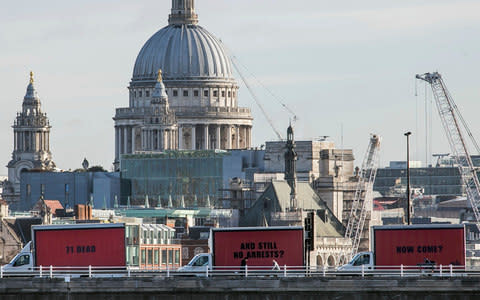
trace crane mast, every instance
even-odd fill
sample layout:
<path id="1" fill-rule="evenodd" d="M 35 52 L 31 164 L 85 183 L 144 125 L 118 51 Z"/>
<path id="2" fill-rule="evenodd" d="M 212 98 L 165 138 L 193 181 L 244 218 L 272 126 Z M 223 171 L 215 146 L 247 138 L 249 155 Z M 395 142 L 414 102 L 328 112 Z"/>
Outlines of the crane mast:
<path id="1" fill-rule="evenodd" d="M 480 204 L 480 184 L 464 137 L 460 126 L 459 121 L 463 123 L 464 127 L 476 148 L 478 144 L 476 142 L 461 114 L 447 89 L 445 84 L 441 76 L 437 71 L 433 73 L 426 73 L 422 75 L 416 75 L 416 78 L 428 82 L 431 86 L 437 107 L 447 138 L 449 142 L 453 157 L 458 167 L 463 183 L 466 188 L 467 197 L 472 207 L 476 220 L 477 226 L 480 231 L 480 214 L 478 208 Z"/>
<path id="2" fill-rule="evenodd" d="M 352 240 L 352 257 L 358 250 L 358 249 L 367 213 L 367 207 L 372 206 L 373 188 L 378 166 L 380 143 L 380 136 L 373 134 L 370 139 L 369 145 L 367 151 L 363 160 L 356 189 L 349 216 L 345 234 L 345 237 Z"/>

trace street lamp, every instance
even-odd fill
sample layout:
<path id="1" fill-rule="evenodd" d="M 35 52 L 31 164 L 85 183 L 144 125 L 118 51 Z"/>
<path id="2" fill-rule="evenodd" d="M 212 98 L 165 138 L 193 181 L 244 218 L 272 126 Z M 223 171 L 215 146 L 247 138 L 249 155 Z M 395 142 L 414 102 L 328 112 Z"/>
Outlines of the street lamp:
<path id="1" fill-rule="evenodd" d="M 409 132 L 404 133 L 407 139 L 407 156 L 406 154 L 407 160 L 406 164 L 407 170 L 407 186 L 406 190 L 407 196 L 407 225 L 410 225 L 410 177 L 409 158 L 409 137 L 411 134 L 410 130 Z"/>

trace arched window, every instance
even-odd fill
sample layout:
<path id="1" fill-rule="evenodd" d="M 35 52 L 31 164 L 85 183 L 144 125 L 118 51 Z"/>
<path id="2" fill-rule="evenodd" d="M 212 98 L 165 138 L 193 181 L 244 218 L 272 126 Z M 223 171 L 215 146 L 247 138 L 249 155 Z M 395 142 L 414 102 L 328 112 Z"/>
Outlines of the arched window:
<path id="1" fill-rule="evenodd" d="M 323 260 L 321 255 L 319 253 L 316 257 L 316 265 L 320 267 L 323 267 Z"/>
<path id="2" fill-rule="evenodd" d="M 330 255 L 327 260 L 328 266 L 331 267 L 335 266 L 336 265 L 335 258 L 331 255 Z"/>

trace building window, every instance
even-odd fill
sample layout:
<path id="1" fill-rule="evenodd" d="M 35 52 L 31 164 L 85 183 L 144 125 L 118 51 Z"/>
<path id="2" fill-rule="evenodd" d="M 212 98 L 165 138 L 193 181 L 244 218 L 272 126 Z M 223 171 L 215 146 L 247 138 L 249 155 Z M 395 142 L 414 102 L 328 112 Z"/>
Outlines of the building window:
<path id="1" fill-rule="evenodd" d="M 218 96 L 218 91 L 215 90 L 213 93 L 213 96 L 216 97 Z"/>
<path id="2" fill-rule="evenodd" d="M 145 265 L 146 263 L 146 251 L 147 250 L 143 249 L 141 251 L 141 261 L 142 265 Z"/>
<path id="3" fill-rule="evenodd" d="M 183 95 L 184 97 L 188 97 L 188 93 L 189 95 L 188 90 L 183 90 Z"/>
<path id="4" fill-rule="evenodd" d="M 173 96 L 176 97 L 178 96 L 178 91 L 177 90 L 173 90 Z"/>
<path id="5" fill-rule="evenodd" d="M 153 264 L 153 251 L 152 249 L 148 249 L 148 260 L 147 264 Z"/>
<path id="6" fill-rule="evenodd" d="M 168 262 L 169 264 L 173 264 L 173 249 L 169 249 L 168 252 Z"/>
<path id="7" fill-rule="evenodd" d="M 194 90 L 194 97 L 198 97 L 199 95 L 199 91 L 198 90 Z"/>
<path id="8" fill-rule="evenodd" d="M 222 97 L 225 97 L 225 92 L 226 91 L 222 90 Z"/>
<path id="9" fill-rule="evenodd" d="M 32 185 L 28 184 L 27 183 L 26 188 L 27 197 L 30 197 L 31 195 L 31 186 Z"/>
<path id="10" fill-rule="evenodd" d="M 179 264 L 180 262 L 180 250 L 175 250 L 175 264 Z"/>
<path id="11" fill-rule="evenodd" d="M 208 90 L 204 90 L 204 97 L 208 97 L 209 95 L 209 91 Z"/>
<path id="12" fill-rule="evenodd" d="M 142 91 L 139 91 L 139 97 L 142 97 Z"/>
<path id="13" fill-rule="evenodd" d="M 134 93 L 134 97 L 137 97 L 137 94 L 135 90 Z"/>
<path id="14" fill-rule="evenodd" d="M 146 97 L 150 97 L 150 91 L 146 91 Z"/>
<path id="15" fill-rule="evenodd" d="M 156 249 L 154 251 L 154 264 L 157 265 L 159 264 L 159 251 L 160 250 Z"/>
<path id="16" fill-rule="evenodd" d="M 167 264 L 167 250 L 162 250 L 162 254 L 161 261 L 162 259 L 162 264 Z"/>
<path id="17" fill-rule="evenodd" d="M 228 97 L 231 97 L 231 91 L 228 91 Z"/>

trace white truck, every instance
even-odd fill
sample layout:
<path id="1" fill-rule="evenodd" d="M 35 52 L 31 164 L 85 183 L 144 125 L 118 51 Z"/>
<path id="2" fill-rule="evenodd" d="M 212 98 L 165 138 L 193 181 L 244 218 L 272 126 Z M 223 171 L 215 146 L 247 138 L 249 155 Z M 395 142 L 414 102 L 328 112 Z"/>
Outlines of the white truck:
<path id="1" fill-rule="evenodd" d="M 36 225 L 32 226 L 32 241 L 27 244 L 10 262 L 2 267 L 3 273 L 31 273 L 40 269 L 40 267 L 45 270 L 51 266 L 63 268 L 70 267 L 126 267 L 125 228 L 125 224 L 119 223 L 117 224 L 77 224 L 55 225 Z"/>
<path id="2" fill-rule="evenodd" d="M 465 267 L 465 230 L 464 225 L 438 224 L 429 224 L 425 225 L 406 225 L 372 226 L 371 246 L 373 251 L 369 252 L 361 252 L 356 254 L 349 263 L 338 268 L 339 271 L 353 271 L 395 268 L 400 268 L 402 265 L 410 268 L 431 266 L 432 267 L 441 265 L 445 266 L 452 265 L 458 268 Z"/>
<path id="3" fill-rule="evenodd" d="M 210 232 L 209 243 L 210 253 L 205 253 L 199 254 L 192 258 L 190 262 L 178 270 L 180 272 L 191 272 L 195 273 L 206 272 L 208 267 L 209 270 L 239 270 L 246 265 L 256 268 L 263 268 L 275 266 L 304 266 L 304 236 L 303 227 L 299 226 L 291 227 L 278 226 L 280 227 L 264 227 L 212 228 Z"/>

